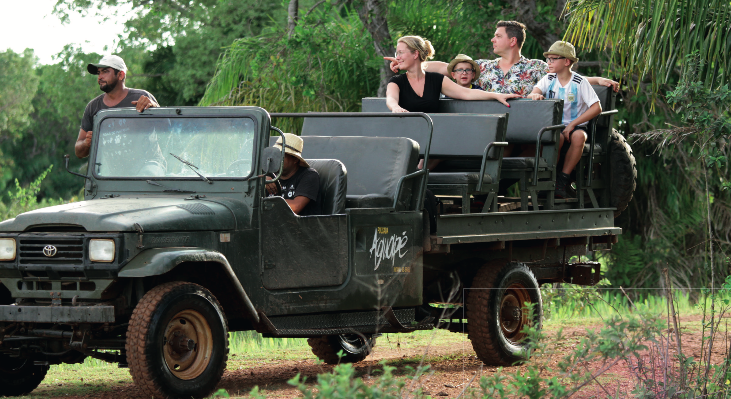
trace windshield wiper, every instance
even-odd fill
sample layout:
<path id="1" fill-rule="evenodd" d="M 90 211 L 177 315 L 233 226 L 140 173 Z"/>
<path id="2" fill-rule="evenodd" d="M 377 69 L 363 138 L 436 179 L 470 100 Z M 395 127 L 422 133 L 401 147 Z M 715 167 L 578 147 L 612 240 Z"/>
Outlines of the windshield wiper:
<path id="1" fill-rule="evenodd" d="M 175 189 L 168 188 L 168 187 L 159 183 L 155 182 L 151 180 L 146 180 L 147 183 L 156 186 L 166 188 L 162 191 L 164 192 L 168 192 L 189 193 L 197 193 L 194 191 L 179 189 L 175 188 Z"/>
<path id="2" fill-rule="evenodd" d="M 210 184 L 214 183 L 207 178 L 197 171 L 198 167 L 187 161 L 176 155 L 172 153 L 169 153 L 178 160 L 186 165 L 200 177 L 205 181 Z"/>

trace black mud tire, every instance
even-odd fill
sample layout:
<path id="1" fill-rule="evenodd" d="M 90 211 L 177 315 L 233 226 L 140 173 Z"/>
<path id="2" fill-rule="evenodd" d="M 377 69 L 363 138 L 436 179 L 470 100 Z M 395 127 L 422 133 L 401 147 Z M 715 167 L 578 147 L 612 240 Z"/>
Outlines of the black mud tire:
<path id="1" fill-rule="evenodd" d="M 626 209 L 632 198 L 636 185 L 637 172 L 636 161 L 631 148 L 624 137 L 620 133 L 613 129 L 611 135 L 609 146 L 610 168 L 610 206 L 615 207 L 614 216 L 616 218 Z"/>
<path id="2" fill-rule="evenodd" d="M 222 309 L 216 298 L 206 289 L 196 284 L 183 282 L 172 282 L 159 285 L 145 294 L 136 307 L 130 320 L 125 348 L 130 372 L 135 383 L 145 397 L 164 398 L 201 398 L 209 396 L 220 381 L 226 367 L 228 352 L 227 322 Z"/>
<path id="3" fill-rule="evenodd" d="M 49 366 L 34 365 L 33 359 L 24 359 L 11 357 L 5 354 L 0 354 L 0 396 L 5 397 L 26 395 L 38 387 L 45 377 L 49 369 Z"/>
<path id="4" fill-rule="evenodd" d="M 468 336 L 479 359 L 487 365 L 502 366 L 513 366 L 526 360 L 526 349 L 529 344 L 527 337 L 522 331 L 525 326 L 532 326 L 540 329 L 542 321 L 542 301 L 537 280 L 528 267 L 519 263 L 510 263 L 506 264 L 502 261 L 493 261 L 481 267 L 474 279 L 471 288 L 467 293 L 466 310 L 468 325 Z M 528 308 L 522 304 L 526 302 L 533 304 L 532 319 Z"/>
<path id="5" fill-rule="evenodd" d="M 376 338 L 369 334 L 342 334 L 340 335 L 331 335 L 309 338 L 308 341 L 312 351 L 316 356 L 327 364 L 354 363 L 364 360 L 371 352 L 376 342 Z M 341 350 L 344 355 L 341 359 L 338 355 Z"/>

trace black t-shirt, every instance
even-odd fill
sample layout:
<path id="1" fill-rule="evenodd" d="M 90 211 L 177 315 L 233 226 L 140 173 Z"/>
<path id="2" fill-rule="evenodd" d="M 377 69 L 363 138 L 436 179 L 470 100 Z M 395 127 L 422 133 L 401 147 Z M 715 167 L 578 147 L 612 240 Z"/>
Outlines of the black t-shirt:
<path id="1" fill-rule="evenodd" d="M 425 81 L 423 95 L 421 98 L 415 93 L 408 80 L 406 73 L 392 77 L 388 82 L 397 84 L 400 90 L 399 97 L 399 106 L 411 112 L 417 112 L 434 113 L 439 112 L 439 102 L 444 75 L 437 73 L 429 72 L 425 72 Z"/>
<path id="2" fill-rule="evenodd" d="M 117 105 L 110 107 L 103 103 L 103 98 L 106 93 L 100 95 L 89 102 L 85 109 L 80 128 L 87 132 L 93 130 L 93 117 L 101 110 L 115 108 L 134 107 L 131 101 L 136 101 L 143 95 L 148 97 L 152 101 L 157 102 L 154 96 L 147 91 L 138 89 L 128 88 L 128 92 L 126 97 L 120 101 Z"/>
<path id="3" fill-rule="evenodd" d="M 282 191 L 283 198 L 291 200 L 298 196 L 303 196 L 310 199 L 309 203 L 305 207 L 300 213 L 299 216 L 317 215 L 321 215 L 321 210 L 319 194 L 319 174 L 315 169 L 311 168 L 299 167 L 297 172 L 290 179 L 281 179 Z"/>

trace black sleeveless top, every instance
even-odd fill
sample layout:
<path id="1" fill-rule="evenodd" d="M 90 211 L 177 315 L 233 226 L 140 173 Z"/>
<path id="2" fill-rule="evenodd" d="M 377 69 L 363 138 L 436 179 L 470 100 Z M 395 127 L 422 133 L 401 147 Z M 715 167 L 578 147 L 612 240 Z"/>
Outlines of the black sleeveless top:
<path id="1" fill-rule="evenodd" d="M 391 78 L 388 82 L 397 84 L 400 90 L 399 97 L 399 106 L 411 112 L 416 112 L 435 113 L 439 112 L 439 101 L 444 75 L 439 73 L 425 72 L 425 80 L 423 96 L 419 97 L 412 88 L 405 73 Z"/>

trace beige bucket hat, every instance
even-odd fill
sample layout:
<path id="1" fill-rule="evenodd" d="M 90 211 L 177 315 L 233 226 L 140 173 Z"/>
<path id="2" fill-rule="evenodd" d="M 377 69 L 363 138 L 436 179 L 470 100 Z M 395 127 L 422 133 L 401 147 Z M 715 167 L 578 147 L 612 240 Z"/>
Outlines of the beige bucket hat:
<path id="1" fill-rule="evenodd" d="M 285 141 L 285 153 L 293 156 L 300 161 L 300 165 L 305 167 L 309 167 L 309 164 L 302 158 L 303 142 L 302 138 L 294 134 L 288 133 L 284 133 Z M 281 149 L 282 147 L 282 137 L 280 136 L 274 146 L 275 147 Z"/>
<path id="2" fill-rule="evenodd" d="M 564 57 L 576 63 L 579 60 L 576 55 L 575 47 L 571 43 L 564 41 L 557 41 L 550 47 L 548 51 L 542 54 L 546 57 L 549 55 L 556 55 Z"/>
<path id="3" fill-rule="evenodd" d="M 472 82 L 476 81 L 480 75 L 480 69 L 477 63 L 470 57 L 466 55 L 462 54 L 458 54 L 448 65 L 447 69 L 450 74 L 452 73 L 454 68 L 458 63 L 465 62 L 470 63 L 475 71 L 475 74 Z"/>

